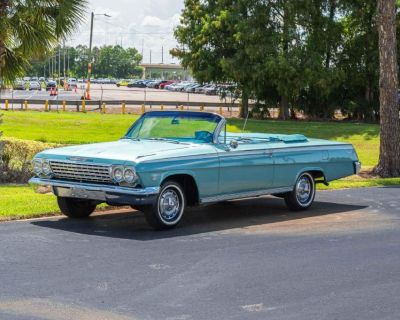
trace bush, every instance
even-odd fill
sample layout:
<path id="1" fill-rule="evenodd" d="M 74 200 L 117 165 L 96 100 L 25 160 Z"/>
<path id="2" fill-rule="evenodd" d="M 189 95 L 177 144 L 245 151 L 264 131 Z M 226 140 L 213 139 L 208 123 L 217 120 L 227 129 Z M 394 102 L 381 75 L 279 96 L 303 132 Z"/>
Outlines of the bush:
<path id="1" fill-rule="evenodd" d="M 27 140 L 16 139 L 7 137 L 0 141 L 0 150 L 2 149 L 0 156 L 0 183 L 26 183 L 32 175 L 31 166 L 31 160 L 35 154 L 44 150 L 60 146 L 60 145 Z"/>

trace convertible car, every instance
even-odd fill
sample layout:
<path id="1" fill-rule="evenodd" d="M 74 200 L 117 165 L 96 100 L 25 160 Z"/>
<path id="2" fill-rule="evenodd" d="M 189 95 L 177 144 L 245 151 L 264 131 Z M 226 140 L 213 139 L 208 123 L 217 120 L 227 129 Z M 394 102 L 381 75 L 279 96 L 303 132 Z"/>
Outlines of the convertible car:
<path id="1" fill-rule="evenodd" d="M 154 111 L 143 114 L 120 140 L 113 142 L 73 146 L 48 150 L 37 154 L 33 160 L 33 169 L 35 176 L 29 181 L 34 184 L 51 186 L 57 198 L 60 209 L 66 216 L 73 218 L 84 218 L 89 216 L 101 202 L 111 205 L 128 205 L 143 212 L 149 224 L 156 229 L 166 229 L 174 227 L 180 222 L 187 206 L 204 205 L 222 201 L 271 195 L 283 198 L 290 210 L 304 210 L 310 207 L 314 200 L 317 182 L 327 184 L 331 181 L 358 173 L 361 166 L 353 146 L 349 144 L 308 138 L 300 134 L 290 135 L 250 133 L 228 133 L 225 118 L 214 113 L 179 111 Z"/>

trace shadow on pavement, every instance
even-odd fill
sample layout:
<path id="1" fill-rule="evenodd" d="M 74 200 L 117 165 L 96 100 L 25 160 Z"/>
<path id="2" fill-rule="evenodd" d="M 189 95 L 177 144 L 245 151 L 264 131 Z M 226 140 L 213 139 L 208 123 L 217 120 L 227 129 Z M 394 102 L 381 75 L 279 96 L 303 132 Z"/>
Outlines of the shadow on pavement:
<path id="1" fill-rule="evenodd" d="M 303 212 L 289 212 L 281 199 L 273 198 L 258 198 L 253 199 L 221 203 L 204 207 L 194 208 L 187 210 L 186 215 L 180 225 L 172 230 L 157 232 L 152 230 L 147 224 L 142 213 L 136 211 L 96 215 L 86 220 L 75 220 L 62 217 L 57 220 L 51 219 L 30 222 L 37 226 L 84 234 L 145 241 L 150 240 L 184 236 L 217 231 L 228 231 L 232 229 L 252 227 L 262 225 L 269 225 L 273 228 L 272 224 L 286 222 L 307 218 L 312 226 L 313 217 L 317 219 L 324 216 L 338 214 L 345 215 L 357 210 L 365 209 L 367 206 L 362 206 L 323 202 L 315 202 L 312 208 Z"/>

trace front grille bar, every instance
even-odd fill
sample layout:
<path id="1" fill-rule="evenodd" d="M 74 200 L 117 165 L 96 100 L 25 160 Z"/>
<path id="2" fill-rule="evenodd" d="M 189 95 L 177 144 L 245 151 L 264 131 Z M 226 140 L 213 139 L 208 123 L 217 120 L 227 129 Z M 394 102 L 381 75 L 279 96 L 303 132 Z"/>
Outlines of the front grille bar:
<path id="1" fill-rule="evenodd" d="M 106 165 L 84 164 L 64 162 L 62 161 L 56 161 L 52 160 L 54 161 L 50 161 L 50 165 L 53 172 L 55 178 L 73 180 L 84 182 L 86 181 L 93 182 L 112 183 L 112 180 L 110 176 L 110 166 Z"/>

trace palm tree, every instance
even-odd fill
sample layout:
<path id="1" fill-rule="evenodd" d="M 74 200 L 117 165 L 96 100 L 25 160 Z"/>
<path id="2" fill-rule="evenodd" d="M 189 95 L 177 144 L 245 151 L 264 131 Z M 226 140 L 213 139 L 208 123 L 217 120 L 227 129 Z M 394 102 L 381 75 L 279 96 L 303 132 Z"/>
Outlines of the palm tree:
<path id="1" fill-rule="evenodd" d="M 47 53 L 62 39 L 63 39 L 75 29 L 76 25 L 83 18 L 87 4 L 87 0 L 0 0 L 0 79 L 9 82 L 22 75 L 29 66 L 29 61 L 31 58 L 38 57 Z"/>

